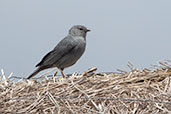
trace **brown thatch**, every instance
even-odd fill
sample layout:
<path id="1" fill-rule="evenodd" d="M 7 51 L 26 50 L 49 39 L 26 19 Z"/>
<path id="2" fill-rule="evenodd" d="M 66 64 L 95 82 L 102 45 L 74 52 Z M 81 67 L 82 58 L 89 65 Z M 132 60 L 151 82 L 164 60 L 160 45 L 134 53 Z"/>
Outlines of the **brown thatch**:
<path id="1" fill-rule="evenodd" d="M 35 80 L 31 81 L 22 79 L 17 81 L 12 81 L 4 75 L 3 70 L 0 79 L 0 113 L 41 113 L 58 114 L 62 113 L 71 114 L 69 113 L 77 114 L 84 113 L 105 114 L 109 113 L 114 114 L 124 114 L 128 113 L 133 114 L 164 114 L 171 113 L 171 68 L 169 62 L 162 62 L 162 67 L 158 67 L 154 70 L 150 70 L 146 69 L 138 70 L 131 66 L 131 71 L 129 72 L 121 71 L 121 73 L 93 73 L 92 71 L 97 69 L 92 69 L 80 75 L 73 75 L 67 78 L 61 78 L 56 76 L 45 78 L 42 80 Z"/>

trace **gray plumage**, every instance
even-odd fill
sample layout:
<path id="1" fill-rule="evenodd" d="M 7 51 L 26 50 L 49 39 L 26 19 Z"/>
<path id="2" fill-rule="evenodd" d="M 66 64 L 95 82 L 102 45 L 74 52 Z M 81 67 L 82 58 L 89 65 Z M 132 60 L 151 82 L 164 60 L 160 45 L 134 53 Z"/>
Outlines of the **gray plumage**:
<path id="1" fill-rule="evenodd" d="M 41 71 L 45 69 L 56 67 L 61 70 L 62 75 L 64 76 L 63 72 L 62 72 L 64 68 L 68 67 L 76 63 L 79 58 L 81 57 L 85 50 L 86 44 L 86 33 L 90 31 L 85 27 L 81 25 L 75 25 L 70 29 L 68 34 L 64 39 L 60 41 L 54 49 L 45 55 L 41 61 L 35 66 L 38 67 L 27 79 L 29 79 L 34 76 Z"/>

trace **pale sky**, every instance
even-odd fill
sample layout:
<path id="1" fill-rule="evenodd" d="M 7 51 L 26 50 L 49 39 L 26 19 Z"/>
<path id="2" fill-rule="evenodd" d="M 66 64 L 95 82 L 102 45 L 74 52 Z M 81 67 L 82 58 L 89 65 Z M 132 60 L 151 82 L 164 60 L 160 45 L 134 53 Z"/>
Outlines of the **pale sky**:
<path id="1" fill-rule="evenodd" d="M 35 70 L 35 65 L 41 60 L 43 56 L 56 46 L 59 41 L 66 36 L 70 27 L 77 24 L 83 25 L 92 30 L 87 36 L 87 46 L 84 54 L 76 64 L 64 70 L 65 74 L 76 72 L 80 73 L 92 67 L 97 67 L 99 72 L 114 72 L 118 69 L 127 69 L 127 63 L 130 62 L 140 69 L 145 67 L 149 68 L 151 65 L 163 60 L 170 60 L 171 56 L 170 49 L 171 51 L 171 1 L 169 0 L 102 0 L 104 1 L 96 0 L 71 0 L 73 1 L 63 0 L 59 1 L 55 0 L 0 0 L 0 69 L 4 69 L 7 75 L 12 72 L 18 76 L 27 76 Z"/>

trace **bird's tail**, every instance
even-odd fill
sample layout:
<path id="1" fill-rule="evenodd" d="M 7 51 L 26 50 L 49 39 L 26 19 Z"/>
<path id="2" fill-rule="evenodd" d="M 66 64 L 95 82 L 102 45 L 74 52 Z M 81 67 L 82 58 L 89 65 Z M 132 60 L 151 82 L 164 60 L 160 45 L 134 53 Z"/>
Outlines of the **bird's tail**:
<path id="1" fill-rule="evenodd" d="M 27 77 L 27 79 L 29 79 L 39 73 L 42 69 L 40 67 L 36 69 L 32 74 Z"/>

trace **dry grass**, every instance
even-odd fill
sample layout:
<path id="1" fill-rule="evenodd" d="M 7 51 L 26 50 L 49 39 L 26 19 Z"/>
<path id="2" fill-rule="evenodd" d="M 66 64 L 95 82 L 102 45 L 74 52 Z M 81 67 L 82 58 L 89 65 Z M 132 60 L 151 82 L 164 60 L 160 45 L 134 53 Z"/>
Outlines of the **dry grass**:
<path id="1" fill-rule="evenodd" d="M 2 74 L 0 77 L 0 113 L 33 113 L 58 114 L 62 113 L 71 114 L 69 113 L 78 114 L 82 113 L 107 114 L 127 114 L 125 113 L 134 114 L 164 114 L 171 113 L 171 61 L 161 62 L 162 66 L 157 66 L 154 70 L 150 70 L 146 69 L 138 70 L 130 64 L 131 72 L 119 71 L 122 73 L 93 73 L 92 71 L 97 69 L 92 69 L 80 75 L 73 75 L 67 78 L 60 78 L 56 76 L 42 79 L 44 80 L 35 80 L 31 81 L 22 79 L 15 82 L 10 80 L 12 75 L 6 78 L 2 70 Z"/>

